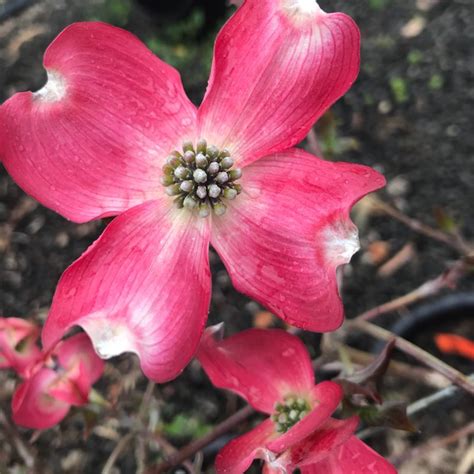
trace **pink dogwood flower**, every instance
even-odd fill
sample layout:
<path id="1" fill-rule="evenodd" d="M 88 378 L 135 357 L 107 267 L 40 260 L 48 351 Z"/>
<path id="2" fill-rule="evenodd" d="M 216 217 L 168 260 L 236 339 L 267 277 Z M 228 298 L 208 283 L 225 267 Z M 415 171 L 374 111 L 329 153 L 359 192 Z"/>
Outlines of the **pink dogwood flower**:
<path id="1" fill-rule="evenodd" d="M 215 466 L 218 474 L 239 474 L 245 472 L 256 458 L 266 460 L 265 473 L 290 473 L 298 467 L 306 474 L 368 473 L 377 474 L 396 472 L 392 466 L 353 435 L 359 420 L 356 416 L 343 420 L 330 418 L 343 398 L 343 392 L 339 384 L 329 381 L 316 384 L 310 357 L 304 345 L 297 337 L 279 329 L 250 329 L 222 340 L 215 338 L 216 326 L 206 330 L 197 353 L 197 358 L 214 385 L 234 392 L 241 396 L 258 411 L 265 413 L 270 416 L 249 432 L 231 441 L 218 454 Z M 367 471 L 348 469 L 350 457 L 367 465 Z"/>
<path id="2" fill-rule="evenodd" d="M 31 370 L 31 375 L 19 385 L 14 394 L 12 401 L 12 407 L 13 419 L 16 424 L 33 429 L 44 429 L 49 428 L 60 422 L 67 414 L 72 406 L 80 406 L 87 403 L 92 385 L 99 379 L 103 372 L 104 362 L 96 355 L 90 340 L 86 334 L 80 333 L 60 342 L 50 353 L 44 353 L 42 357 Z"/>
<path id="3" fill-rule="evenodd" d="M 43 344 L 49 349 L 71 326 L 80 325 L 89 334 L 98 353 L 105 358 L 129 351 L 139 355 L 145 375 L 159 382 L 177 377 L 196 351 L 207 318 L 211 287 L 207 248 L 210 243 L 223 260 L 237 289 L 258 301 L 291 324 L 313 331 L 334 331 L 342 322 L 343 310 L 336 283 L 336 267 L 347 262 L 358 248 L 357 230 L 349 218 L 350 207 L 362 196 L 383 186 L 384 178 L 363 165 L 325 162 L 294 146 L 304 138 L 314 123 L 353 83 L 359 71 L 360 34 L 353 20 L 341 13 L 326 14 L 314 0 L 246 0 L 217 36 L 209 85 L 199 109 L 187 99 L 178 72 L 154 56 L 133 34 L 102 23 L 77 23 L 65 29 L 48 48 L 43 59 L 49 80 L 40 91 L 18 93 L 0 107 L 0 157 L 16 183 L 43 204 L 77 223 L 106 216 L 117 216 L 100 238 L 62 274 L 43 333 Z"/>
<path id="4" fill-rule="evenodd" d="M 270 460 L 265 465 L 263 470 L 264 474 L 284 474 L 293 472 L 294 468 L 299 468 L 302 474 L 396 474 L 396 469 L 385 459 L 354 435 L 348 436 L 348 430 L 329 426 L 319 430 L 314 435 L 303 441 L 278 457 Z"/>
<path id="5" fill-rule="evenodd" d="M 40 333 L 39 327 L 29 321 L 19 318 L 9 317 L 11 318 L 0 318 L 0 369 L 7 368 L 11 368 L 17 372 L 22 377 L 26 376 L 30 367 L 34 365 L 37 360 L 40 356 L 41 352 L 36 343 Z"/>

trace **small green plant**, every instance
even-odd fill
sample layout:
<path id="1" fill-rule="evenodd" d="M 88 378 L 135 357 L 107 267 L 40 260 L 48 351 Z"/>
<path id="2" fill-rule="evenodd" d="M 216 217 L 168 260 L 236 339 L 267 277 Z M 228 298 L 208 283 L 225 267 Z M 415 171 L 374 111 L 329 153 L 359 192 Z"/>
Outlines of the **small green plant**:
<path id="1" fill-rule="evenodd" d="M 390 0 L 368 0 L 369 6 L 371 9 L 376 10 L 381 10 L 387 6 L 390 2 Z"/>
<path id="2" fill-rule="evenodd" d="M 397 76 L 390 79 L 390 87 L 395 100 L 398 104 L 402 104 L 408 101 L 409 97 L 408 87 L 406 80 L 401 77 Z"/>
<path id="3" fill-rule="evenodd" d="M 421 62 L 423 58 L 423 54 L 420 50 L 414 49 L 409 52 L 407 58 L 408 62 L 412 65 L 416 65 L 420 63 Z"/>
<path id="4" fill-rule="evenodd" d="M 428 83 L 428 86 L 430 90 L 435 91 L 439 90 L 443 87 L 444 83 L 444 79 L 443 78 L 440 74 L 436 73 L 431 76 L 431 77 Z"/>
<path id="5" fill-rule="evenodd" d="M 210 430 L 211 426 L 204 423 L 196 417 L 190 416 L 186 416 L 182 414 L 178 414 L 168 423 L 163 426 L 163 432 L 168 436 L 175 438 L 198 438 L 206 434 Z"/>

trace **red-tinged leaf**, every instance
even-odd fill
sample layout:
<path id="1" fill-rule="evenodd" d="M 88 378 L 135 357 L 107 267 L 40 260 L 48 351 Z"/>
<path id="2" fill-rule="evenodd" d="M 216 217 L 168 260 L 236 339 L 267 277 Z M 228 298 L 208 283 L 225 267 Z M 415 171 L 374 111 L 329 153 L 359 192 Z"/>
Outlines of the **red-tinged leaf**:
<path id="1" fill-rule="evenodd" d="M 351 374 L 334 380 L 342 386 L 346 398 L 350 399 L 355 395 L 363 395 L 375 402 L 381 405 L 382 399 L 379 392 L 383 377 L 387 369 L 394 348 L 395 340 L 393 339 L 386 344 L 384 348 L 376 358 L 368 365 L 362 369 Z"/>
<path id="2" fill-rule="evenodd" d="M 355 408 L 355 412 L 366 425 L 371 426 L 381 426 L 411 432 L 417 432 L 417 428 L 412 423 L 407 414 L 407 402 L 391 401 L 379 406 L 374 406 L 374 405 Z"/>
<path id="3" fill-rule="evenodd" d="M 334 381 L 339 384 L 342 388 L 344 393 L 344 398 L 354 401 L 358 396 L 362 395 L 364 399 L 369 399 L 378 404 L 382 403 L 382 400 L 380 394 L 370 386 L 363 386 L 359 384 L 354 383 L 344 379 L 335 379 Z M 358 403 L 353 403 L 356 405 Z"/>

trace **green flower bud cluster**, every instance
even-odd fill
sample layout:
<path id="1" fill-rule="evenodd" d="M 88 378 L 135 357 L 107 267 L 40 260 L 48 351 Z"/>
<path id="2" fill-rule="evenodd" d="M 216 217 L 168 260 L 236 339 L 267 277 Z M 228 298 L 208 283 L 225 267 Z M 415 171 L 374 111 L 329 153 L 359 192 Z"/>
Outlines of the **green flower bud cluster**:
<path id="1" fill-rule="evenodd" d="M 236 182 L 242 175 L 242 171 L 238 168 L 233 168 L 234 162 L 230 155 L 229 151 L 225 149 L 221 150 L 212 145 L 208 146 L 206 140 L 200 139 L 195 148 L 192 142 L 183 142 L 182 152 L 175 150 L 169 155 L 163 168 L 163 175 L 160 180 L 165 187 L 167 195 L 175 197 L 174 201 L 178 208 L 186 208 L 190 210 L 196 210 L 201 217 L 208 217 L 212 211 L 217 215 L 223 215 L 226 211 L 227 207 L 223 201 L 235 199 L 242 189 Z"/>
<path id="2" fill-rule="evenodd" d="M 308 403 L 304 398 L 290 396 L 284 399 L 283 403 L 279 402 L 275 404 L 274 412 L 271 418 L 274 422 L 276 426 L 276 431 L 279 433 L 284 433 L 301 420 L 309 413 L 310 407 Z"/>

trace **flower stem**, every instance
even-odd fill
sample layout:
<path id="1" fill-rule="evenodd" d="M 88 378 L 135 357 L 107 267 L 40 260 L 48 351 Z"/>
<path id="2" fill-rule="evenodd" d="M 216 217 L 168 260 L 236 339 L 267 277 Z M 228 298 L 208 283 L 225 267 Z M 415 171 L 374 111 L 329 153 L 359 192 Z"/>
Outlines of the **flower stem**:
<path id="1" fill-rule="evenodd" d="M 409 305 L 436 294 L 441 290 L 445 288 L 455 288 L 458 282 L 473 265 L 467 259 L 461 258 L 452 265 L 447 271 L 443 271 L 438 277 L 427 281 L 414 290 L 404 295 L 375 307 L 357 316 L 353 321 L 368 321 L 382 314 L 388 313 L 405 307 Z"/>
<path id="2" fill-rule="evenodd" d="M 147 472 L 147 474 L 158 474 L 167 472 L 174 467 L 178 466 L 185 460 L 196 454 L 199 451 L 219 437 L 232 429 L 254 413 L 254 409 L 248 405 L 238 411 L 215 427 L 210 433 L 192 442 L 185 446 L 155 468 L 150 468 Z"/>
<path id="3" fill-rule="evenodd" d="M 432 227 L 406 215 L 398 210 L 394 207 L 376 198 L 372 198 L 372 204 L 375 210 L 379 210 L 391 217 L 397 220 L 416 232 L 443 243 L 454 249 L 462 255 L 468 255 L 472 253 L 474 249 L 469 243 L 465 242 L 463 238 L 457 233 L 450 233 L 439 230 Z"/>
<path id="4" fill-rule="evenodd" d="M 459 386 L 474 396 L 474 381 L 472 381 L 466 376 L 452 367 L 421 348 L 389 331 L 366 321 L 362 320 L 353 320 L 348 323 L 348 327 L 358 329 L 378 339 L 388 341 L 395 338 L 395 346 L 400 350 L 416 359 L 425 365 L 445 376 L 453 383 Z"/>
<path id="5" fill-rule="evenodd" d="M 26 443 L 22 439 L 16 428 L 8 419 L 2 408 L 0 408 L 0 426 L 3 426 L 4 433 L 6 438 L 7 438 L 23 460 L 27 468 L 33 468 L 37 465 L 34 453 Z"/>

